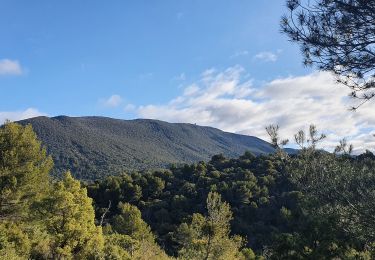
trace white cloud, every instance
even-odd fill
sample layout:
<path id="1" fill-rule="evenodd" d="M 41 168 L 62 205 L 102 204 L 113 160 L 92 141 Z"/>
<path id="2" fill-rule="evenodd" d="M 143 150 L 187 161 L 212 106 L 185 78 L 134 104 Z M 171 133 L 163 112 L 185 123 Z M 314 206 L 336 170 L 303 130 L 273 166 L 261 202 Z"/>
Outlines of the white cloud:
<path id="1" fill-rule="evenodd" d="M 124 107 L 124 111 L 128 112 L 132 112 L 136 110 L 136 106 L 132 104 L 128 104 Z"/>
<path id="2" fill-rule="evenodd" d="M 340 139 L 345 137 L 355 145 L 356 152 L 375 148 L 375 138 L 371 136 L 375 131 L 375 111 L 370 104 L 360 108 L 356 113 L 348 110 L 352 101 L 347 96 L 347 89 L 336 84 L 334 78 L 327 72 L 318 72 L 303 76 L 277 79 L 267 83 L 260 87 L 254 87 L 251 80 L 242 79 L 245 71 L 242 67 L 237 66 L 218 73 L 212 69 L 205 71 L 199 81 L 185 88 L 182 94 L 164 105 L 149 105 L 137 107 L 137 112 L 140 117 L 158 119 L 173 122 L 185 122 L 216 127 L 226 131 L 252 135 L 262 138 L 267 139 L 264 128 L 270 123 L 279 124 L 281 128 L 281 135 L 292 140 L 294 134 L 300 129 L 306 129 L 310 124 L 314 124 L 328 136 L 322 147 L 329 150 L 333 149 Z"/>
<path id="3" fill-rule="evenodd" d="M 235 58 L 243 56 L 246 56 L 250 54 L 249 51 L 245 50 L 241 50 L 243 51 L 236 51 L 232 56 L 231 54 L 230 58 Z"/>
<path id="4" fill-rule="evenodd" d="M 122 104 L 123 100 L 121 96 L 116 94 L 113 95 L 106 99 L 102 99 L 99 101 L 103 106 L 110 107 L 117 107 Z"/>
<path id="5" fill-rule="evenodd" d="M 272 52 L 261 52 L 259 53 L 254 56 L 254 59 L 259 60 L 266 62 L 273 62 L 277 61 L 278 57 L 278 55 Z"/>
<path id="6" fill-rule="evenodd" d="M 2 124 L 7 120 L 13 121 L 17 121 L 34 117 L 41 116 L 47 116 L 47 114 L 41 112 L 34 108 L 28 108 L 27 110 L 21 111 L 1 112 L 0 110 L 0 124 Z"/>
<path id="7" fill-rule="evenodd" d="M 23 70 L 20 64 L 17 60 L 3 59 L 1 59 L 0 62 L 0 75 L 21 75 L 23 72 Z"/>

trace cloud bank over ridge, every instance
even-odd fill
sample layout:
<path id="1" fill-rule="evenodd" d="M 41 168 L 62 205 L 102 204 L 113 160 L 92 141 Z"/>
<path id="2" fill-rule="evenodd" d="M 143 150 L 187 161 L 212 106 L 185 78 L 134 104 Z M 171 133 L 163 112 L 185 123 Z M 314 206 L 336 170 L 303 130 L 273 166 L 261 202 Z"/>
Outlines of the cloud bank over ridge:
<path id="1" fill-rule="evenodd" d="M 235 66 L 223 71 L 207 70 L 201 76 L 200 80 L 186 87 L 181 95 L 163 105 L 145 105 L 137 108 L 137 113 L 140 117 L 164 120 L 171 122 L 186 122 L 212 126 L 231 132 L 253 135 L 267 140 L 264 128 L 270 124 L 278 124 L 281 128 L 281 135 L 292 140 L 295 133 L 301 129 L 307 129 L 310 124 L 314 124 L 328 136 L 321 148 L 332 150 L 337 144 L 339 140 L 345 137 L 353 144 L 356 153 L 375 147 L 375 139 L 372 135 L 375 131 L 375 112 L 370 105 L 361 107 L 359 111 L 353 112 L 348 110 L 352 101 L 347 97 L 348 89 L 336 84 L 334 78 L 328 72 L 317 72 L 304 76 L 281 78 L 266 83 L 259 87 L 253 86 L 252 80 L 247 79 L 245 70 L 239 66 Z"/>
<path id="2" fill-rule="evenodd" d="M 17 121 L 34 117 L 41 116 L 47 116 L 47 114 L 43 113 L 38 110 L 34 108 L 28 108 L 24 110 L 14 111 L 0 111 L 0 125 L 4 123 L 7 120 L 13 121 Z"/>

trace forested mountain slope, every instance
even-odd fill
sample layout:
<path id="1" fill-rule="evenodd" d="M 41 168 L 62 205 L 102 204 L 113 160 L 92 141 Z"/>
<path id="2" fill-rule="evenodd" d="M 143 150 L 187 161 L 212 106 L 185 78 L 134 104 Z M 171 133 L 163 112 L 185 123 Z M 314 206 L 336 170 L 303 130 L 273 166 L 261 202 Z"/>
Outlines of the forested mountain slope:
<path id="1" fill-rule="evenodd" d="M 154 120 L 139 119 L 135 120 L 123 120 L 101 117 L 75 117 L 60 116 L 56 117 L 38 117 L 18 122 L 24 125 L 31 124 L 38 137 L 47 148 L 48 153 L 52 155 L 55 165 L 54 174 L 60 174 L 66 170 L 71 170 L 73 175 L 81 179 L 96 179 L 108 175 L 118 174 L 124 171 L 157 168 L 163 168 L 171 164 L 179 164 L 206 161 L 214 155 L 221 153 L 228 157 L 236 157 L 248 150 L 256 154 L 268 154 L 274 151 L 270 144 L 256 137 L 242 135 L 224 132 L 218 129 L 190 124 L 170 123 Z"/>

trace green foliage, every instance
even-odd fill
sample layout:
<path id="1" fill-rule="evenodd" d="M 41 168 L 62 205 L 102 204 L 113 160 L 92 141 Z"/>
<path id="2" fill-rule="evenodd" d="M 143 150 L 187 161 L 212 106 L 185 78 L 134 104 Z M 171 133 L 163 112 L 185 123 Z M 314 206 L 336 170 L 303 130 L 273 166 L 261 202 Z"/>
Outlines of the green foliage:
<path id="1" fill-rule="evenodd" d="M 221 201 L 221 197 L 218 193 L 210 192 L 207 198 L 207 216 L 205 217 L 199 214 L 194 214 L 192 220 L 191 224 L 182 223 L 176 234 L 177 241 L 182 246 L 179 252 L 179 258 L 184 259 L 238 259 L 243 255 L 238 251 L 242 244 L 242 238 L 237 236 L 233 237 L 229 237 L 230 229 L 230 222 L 232 219 L 232 213 L 229 204 Z"/>
<path id="2" fill-rule="evenodd" d="M 288 198 L 291 183 L 283 176 L 279 175 L 277 162 L 274 158 L 266 156 L 256 157 L 248 153 L 238 159 L 228 159 L 222 156 L 215 156 L 211 162 L 207 163 L 202 162 L 195 164 L 172 168 L 169 170 L 149 172 L 124 174 L 120 176 L 113 176 L 97 182 L 88 187 L 89 196 L 93 197 L 96 205 L 97 219 L 101 216 L 109 201 L 115 205 L 121 201 L 130 203 L 137 206 L 141 210 L 143 219 L 148 223 L 156 235 L 158 243 L 172 255 L 176 255 L 179 247 L 173 239 L 173 235 L 181 223 L 188 222 L 194 213 L 206 214 L 206 198 L 211 189 L 221 194 L 231 206 L 234 218 L 231 227 L 232 234 L 237 234 L 247 238 L 247 246 L 259 250 L 264 246 L 272 244 L 273 232 L 287 228 L 284 220 L 279 217 L 279 212 L 282 206 L 293 209 L 295 197 Z M 148 192 L 153 184 L 156 177 L 161 179 L 165 186 L 156 194 Z M 106 216 L 109 222 L 120 212 L 115 208 Z M 135 197 L 132 188 L 136 186 L 140 188 L 138 193 L 143 195 Z"/>
<path id="3" fill-rule="evenodd" d="M 318 134 L 316 127 L 312 125 L 309 130 L 308 138 L 302 130 L 294 138 L 301 148 L 299 154 L 282 161 L 282 174 L 286 176 L 302 196 L 298 207 L 294 212 L 286 207 L 281 208 L 280 215 L 291 224 L 296 222 L 295 213 L 301 214 L 303 218 L 298 223 L 299 227 L 292 232 L 280 233 L 274 243 L 272 259 L 304 259 L 308 258 L 315 259 L 335 258 L 342 259 L 368 259 L 374 249 L 369 249 L 374 242 L 374 198 L 375 182 L 374 161 L 370 151 L 355 158 L 350 155 L 353 147 L 343 140 L 333 154 L 316 149 L 317 143 L 324 139 L 326 135 Z M 281 159 L 279 155 L 275 156 Z"/>
<path id="4" fill-rule="evenodd" d="M 0 228 L 0 258 L 5 259 L 28 259 L 34 249 L 38 247 L 44 236 L 43 232 L 40 226 L 33 217 L 34 209 L 33 204 L 41 200 L 46 194 L 49 188 L 50 182 L 48 174 L 52 166 L 52 159 L 46 155 L 46 150 L 42 147 L 30 125 L 24 127 L 14 123 L 7 123 L 0 128 L 0 217 L 1 221 Z"/>
<path id="5" fill-rule="evenodd" d="M 182 247 L 186 248 L 190 244 L 194 250 L 203 250 L 202 240 L 197 240 L 195 244 L 191 244 L 192 238 L 202 236 L 198 231 L 205 222 L 207 212 L 206 199 L 211 190 L 220 193 L 225 201 L 230 204 L 234 219 L 230 223 L 230 236 L 239 235 L 245 238 L 247 242 L 245 246 L 253 249 L 258 258 L 262 255 L 267 258 L 284 259 L 319 259 L 325 256 L 343 258 L 352 251 L 362 255 L 373 251 L 369 247 L 374 240 L 372 236 L 373 226 L 368 226 L 374 208 L 372 199 L 375 156 L 369 152 L 357 157 L 334 155 L 322 152 L 314 152 L 316 143 L 321 137 L 314 128 L 310 128 L 313 141 L 305 142 L 313 146 L 304 147 L 299 155 L 293 155 L 286 158 L 283 153 L 267 156 L 254 156 L 247 154 L 237 159 L 228 159 L 220 155 L 214 157 L 212 161 L 176 167 L 163 171 L 124 174 L 120 176 L 110 177 L 89 186 L 89 195 L 94 198 L 98 218 L 110 199 L 113 202 L 124 201 L 137 206 L 142 213 L 143 218 L 155 233 L 157 241 L 170 255 L 177 256 Z M 163 180 L 164 188 L 153 194 L 148 190 L 156 177 Z M 115 208 L 107 217 L 109 222 L 120 212 Z M 143 195 L 135 197 L 131 189 L 135 186 L 141 188 L 137 193 Z M 355 212 L 346 199 L 353 205 L 362 212 Z"/>
<path id="6" fill-rule="evenodd" d="M 95 213 L 92 204 L 92 199 L 88 197 L 86 189 L 67 172 L 61 181 L 51 181 L 48 174 L 52 166 L 51 158 L 46 156 L 46 152 L 41 146 L 30 126 L 25 127 L 12 123 L 7 123 L 0 130 L 0 183 L 1 187 L 0 208 L 0 259 L 7 259 L 165 259 L 169 258 L 155 242 L 155 238 L 147 224 L 142 220 L 140 211 L 134 206 L 127 203 L 119 203 L 119 214 L 113 220 L 113 231 L 108 224 L 106 236 L 102 235 L 102 227 L 95 226 Z M 156 195 L 164 189 L 164 183 L 158 176 L 149 178 L 155 189 L 149 191 L 149 195 Z M 138 199 L 143 195 L 140 187 L 136 185 L 129 185 L 128 195 L 134 200 Z"/>
<path id="7" fill-rule="evenodd" d="M 316 236 L 320 236 L 320 240 L 326 236 L 328 230 L 341 237 L 337 242 L 331 234 L 329 240 L 336 246 L 325 245 L 321 242 L 321 246 L 325 251 L 321 255 L 328 255 L 334 247 L 334 253 L 343 256 L 354 250 L 359 245 L 366 247 L 375 241 L 375 221 L 374 217 L 375 211 L 375 171 L 375 161 L 366 159 L 366 157 L 362 157 L 354 158 L 346 155 L 340 156 L 313 150 L 303 150 L 299 156 L 292 159 L 289 163 L 287 169 L 291 179 L 296 185 L 305 195 L 303 208 L 307 215 L 314 216 L 307 218 L 314 222 L 318 229 Z"/>
<path id="8" fill-rule="evenodd" d="M 55 165 L 52 175 L 60 177 L 69 169 L 74 176 L 82 180 L 94 180 L 108 176 L 120 174 L 125 171 L 166 168 L 170 165 L 181 165 L 185 163 L 190 163 L 209 160 L 211 155 L 222 153 L 228 156 L 233 157 L 241 155 L 244 151 L 249 150 L 256 154 L 273 152 L 273 148 L 266 142 L 255 137 L 231 134 L 223 132 L 217 129 L 189 124 L 175 124 L 154 120 L 122 120 L 100 117 L 85 117 L 75 118 L 63 116 L 51 118 L 41 117 L 21 121 L 20 124 L 31 124 L 53 158 Z"/>
<path id="9" fill-rule="evenodd" d="M 30 125 L 23 127 L 14 123 L 7 123 L 0 128 L 0 218 L 21 218 L 27 216 L 28 208 L 33 200 L 37 200 L 48 186 L 48 176 L 53 164 L 51 158 L 46 155 L 46 151 L 38 140 Z"/>
<path id="10" fill-rule="evenodd" d="M 243 248 L 241 251 L 241 252 L 243 255 L 245 260 L 254 260 L 256 259 L 256 255 L 255 254 L 251 248 Z"/>
<path id="11" fill-rule="evenodd" d="M 131 254 L 135 252 L 134 248 L 139 246 L 138 245 L 137 241 L 126 235 L 113 233 L 114 234 L 111 234 L 105 235 L 105 250 L 104 248 L 105 255 L 105 259 L 121 260 L 124 259 L 124 260 L 131 259 Z"/>
<path id="12" fill-rule="evenodd" d="M 31 241 L 19 225 L 7 221 L 3 221 L 0 226 L 0 255 L 6 256 L 10 258 L 18 259 L 26 259 L 31 248 Z"/>
<path id="13" fill-rule="evenodd" d="M 119 214 L 114 217 L 112 223 L 112 228 L 114 232 L 127 235 L 136 240 L 141 241 L 146 240 L 151 241 L 155 240 L 148 225 L 143 221 L 141 217 L 141 213 L 137 207 L 132 205 L 128 203 L 122 203 L 120 202 L 118 206 Z"/>
<path id="14" fill-rule="evenodd" d="M 0 221 L 0 259 L 171 259 L 162 248 L 170 255 L 182 259 L 375 259 L 375 253 L 375 204 L 375 156 L 369 151 L 357 157 L 351 156 L 345 142 L 341 142 L 340 154 L 331 154 L 316 150 L 316 145 L 324 136 L 318 135 L 315 127 L 310 127 L 309 137 L 300 131 L 295 138 L 301 146 L 300 154 L 286 155 L 282 150 L 272 155 L 255 156 L 248 152 L 236 159 L 228 159 L 221 154 L 213 157 L 211 161 L 172 167 L 168 170 L 163 170 L 125 173 L 119 176 L 112 176 L 89 184 L 86 189 L 68 172 L 61 181 L 50 180 L 48 173 L 52 164 L 30 127 L 8 123 L 0 129 L 0 182 L 1 188 Z"/>
<path id="15" fill-rule="evenodd" d="M 41 201 L 39 207 L 39 214 L 46 226 L 46 230 L 50 236 L 50 244 L 51 256 L 56 259 L 65 259 L 76 258 L 85 259 L 98 257 L 104 245 L 104 241 L 102 234 L 101 227 L 96 227 L 94 221 L 95 217 L 91 199 L 87 197 L 87 193 L 85 188 L 81 188 L 80 182 L 74 179 L 68 171 L 62 180 L 54 184 L 48 196 Z"/>
<path id="16" fill-rule="evenodd" d="M 375 97 L 373 90 L 375 86 L 375 68 L 374 63 L 375 55 L 374 40 L 375 34 L 374 30 L 375 8 L 375 2 L 370 0 L 287 0 L 288 14 L 282 18 L 281 26 L 284 33 L 289 36 L 290 40 L 299 44 L 301 48 L 304 59 L 304 64 L 310 66 L 315 65 L 318 69 L 331 72 L 337 76 L 337 81 L 349 87 L 353 98 L 358 98 L 361 102 L 352 109 L 356 109 L 365 102 Z"/>
<path id="17" fill-rule="evenodd" d="M 108 259 L 164 259 L 168 259 L 167 255 L 163 252 L 155 242 L 155 238 L 147 224 L 141 219 L 141 213 L 137 207 L 127 203 L 122 203 L 120 202 L 118 206 L 119 213 L 112 218 L 111 225 L 106 225 L 106 234 L 105 238 L 106 242 L 106 247 L 105 252 Z"/>

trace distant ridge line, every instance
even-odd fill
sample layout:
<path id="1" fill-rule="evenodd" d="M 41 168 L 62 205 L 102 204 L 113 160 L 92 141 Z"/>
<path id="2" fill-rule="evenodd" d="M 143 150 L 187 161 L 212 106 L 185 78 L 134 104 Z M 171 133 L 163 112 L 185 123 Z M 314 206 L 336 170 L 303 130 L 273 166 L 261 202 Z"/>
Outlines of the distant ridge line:
<path id="1" fill-rule="evenodd" d="M 51 117 L 41 116 L 17 122 L 24 125 L 31 124 L 38 137 L 46 147 L 49 154 L 53 157 L 55 164 L 53 174 L 58 175 L 67 170 L 71 170 L 74 176 L 81 179 L 90 180 L 101 178 L 108 175 L 115 175 L 126 171 L 159 168 L 164 168 L 172 164 L 191 163 L 209 160 L 213 155 L 222 154 L 229 158 L 238 157 L 246 151 L 250 151 L 256 155 L 273 153 L 274 149 L 268 142 L 256 137 L 225 132 L 212 127 L 186 123 L 172 123 L 151 119 L 142 119 L 124 120 L 98 116 L 72 117 L 60 115 L 62 116 Z"/>

